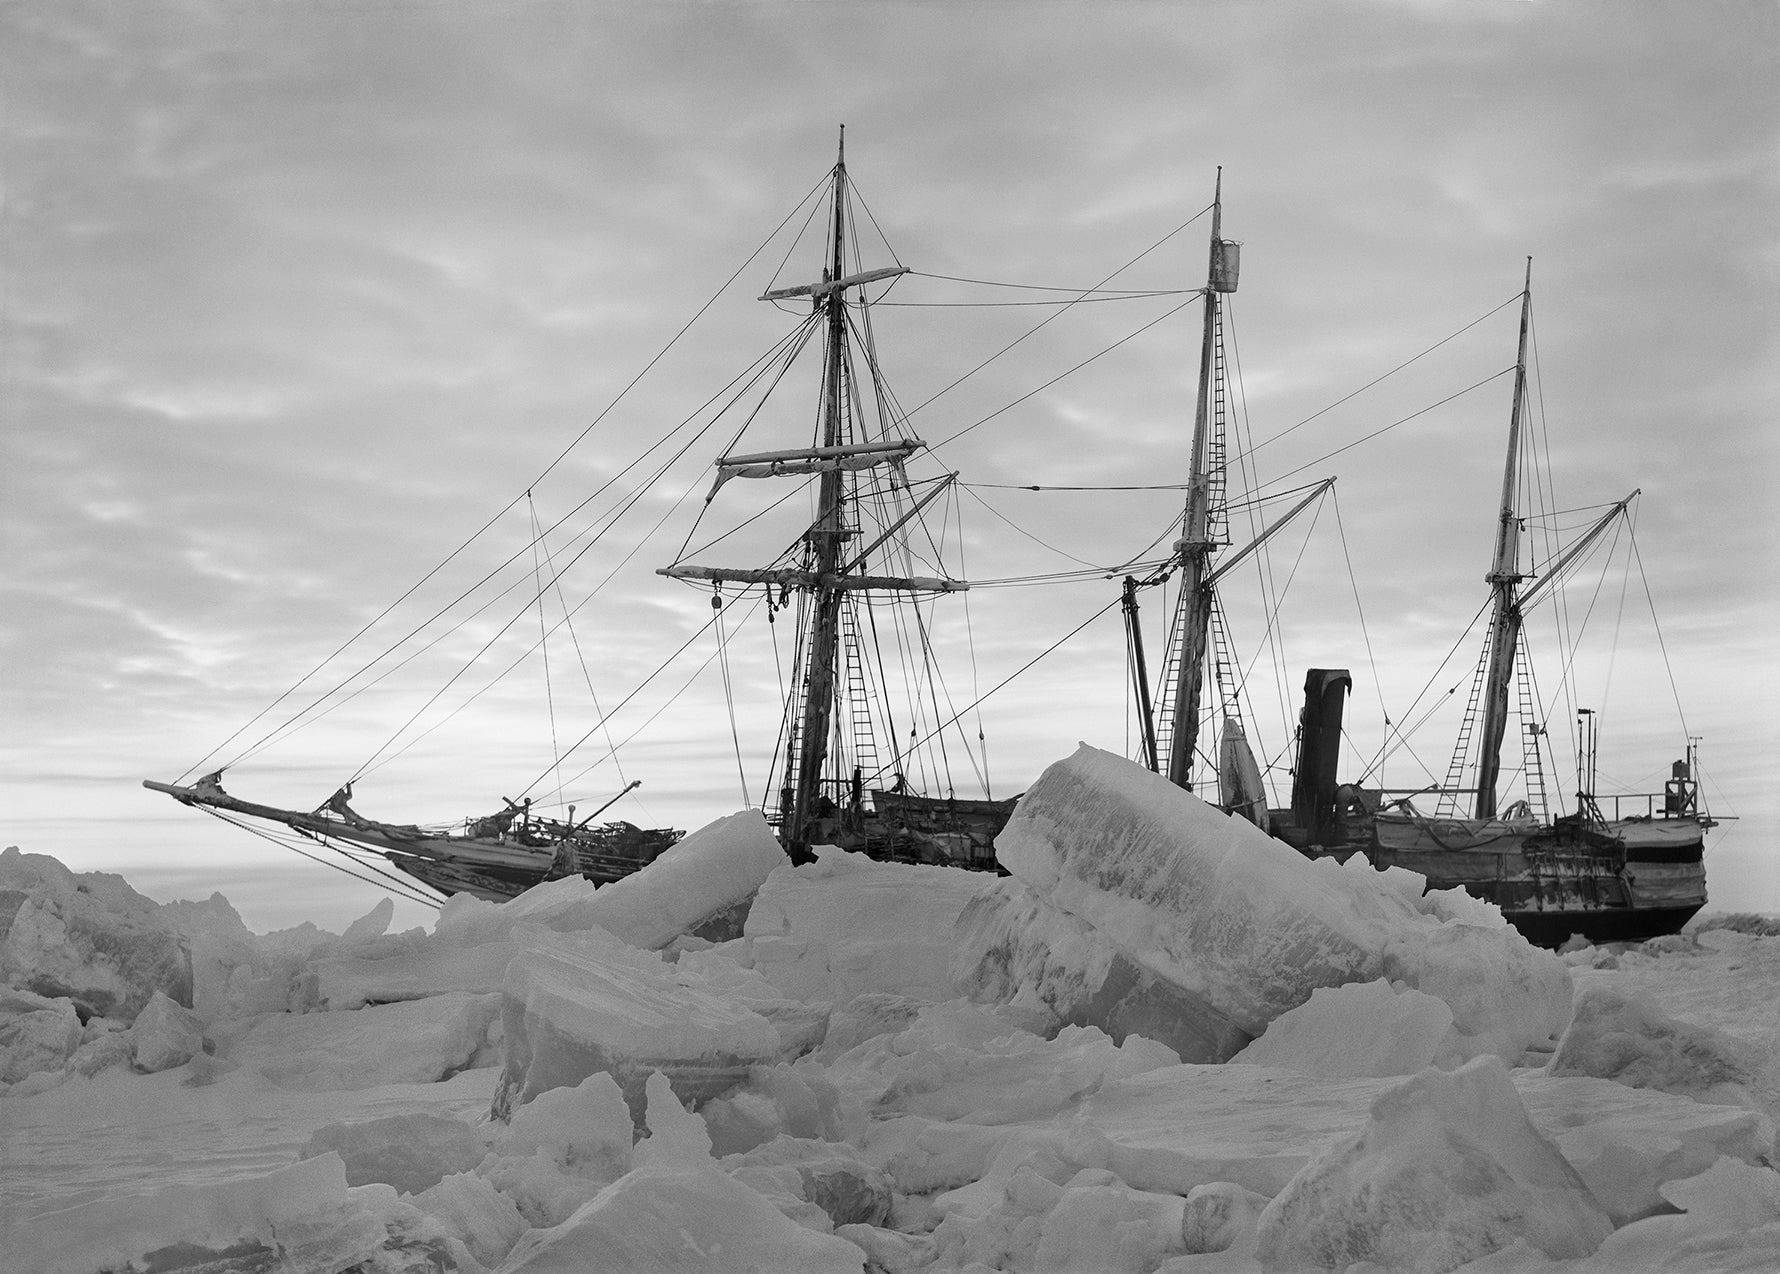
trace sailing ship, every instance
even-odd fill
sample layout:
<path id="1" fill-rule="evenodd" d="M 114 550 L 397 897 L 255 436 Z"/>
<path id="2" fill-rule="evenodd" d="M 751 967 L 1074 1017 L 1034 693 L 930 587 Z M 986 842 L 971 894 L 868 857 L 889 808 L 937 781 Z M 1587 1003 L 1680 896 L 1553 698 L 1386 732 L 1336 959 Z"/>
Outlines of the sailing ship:
<path id="1" fill-rule="evenodd" d="M 816 435 L 809 446 L 761 451 L 731 450 L 720 458 L 706 507 L 734 479 L 797 478 L 815 482 L 814 519 L 770 565 L 738 568 L 676 560 L 657 572 L 710 589 L 717 617 L 753 591 L 769 618 L 791 609 L 799 619 L 790 686 L 762 808 L 792 861 L 810 861 L 815 845 L 836 845 L 881 857 L 994 870 L 992 843 L 1018 799 L 959 796 L 943 766 L 931 766 L 916 755 L 955 721 L 941 721 L 926 602 L 969 587 L 940 566 L 921 574 L 921 514 L 952 487 L 956 473 L 923 480 L 910 473 L 924 449 L 885 388 L 871 330 L 872 290 L 910 272 L 901 264 L 866 268 L 858 262 L 842 132 L 841 148 L 831 174 L 822 272 L 815 282 L 768 289 L 759 299 L 781 306 L 809 303 L 791 336 L 777 343 L 778 374 L 755 379 L 775 384 L 802 350 L 821 351 Z M 220 769 L 188 784 L 145 781 L 144 786 L 228 819 L 278 825 L 305 841 L 385 862 L 443 895 L 464 892 L 499 902 L 543 881 L 577 875 L 599 882 L 613 881 L 648 864 L 682 837 L 678 830 L 593 821 L 637 782 L 584 818 L 548 816 L 529 799 L 507 800 L 497 813 L 434 827 L 376 821 L 355 811 L 350 781 L 313 811 L 243 801 L 223 790 Z M 922 648 L 903 664 L 913 670 L 909 713 L 895 721 L 889 675 L 868 656 L 898 632 Z M 746 413 L 750 424 L 765 413 L 759 402 Z M 922 792 L 923 781 L 944 791 Z"/>
<path id="2" fill-rule="evenodd" d="M 1714 822 L 1701 801 L 1697 745 L 1692 739 L 1660 792 L 1596 796 L 1597 714 L 1581 708 L 1576 810 L 1553 818 L 1547 806 L 1543 749 L 1549 737 L 1532 689 L 1523 626 L 1530 609 L 1553 596 L 1571 570 L 1629 509 L 1638 491 L 1615 503 L 1535 574 L 1521 562 L 1523 516 L 1518 497 L 1526 407 L 1531 268 L 1523 293 L 1504 479 L 1490 570 L 1491 619 L 1447 779 L 1440 785 L 1405 791 L 1337 781 L 1344 705 L 1354 681 L 1347 669 L 1309 669 L 1297 731 L 1289 806 L 1269 807 L 1251 747 L 1216 583 L 1327 489 L 1325 483 L 1241 551 L 1213 562 L 1214 553 L 1229 546 L 1224 498 L 1226 382 L 1221 305 L 1237 286 L 1236 244 L 1221 237 L 1221 190 L 1213 205 L 1210 257 L 1187 505 L 1172 558 L 1147 578 L 1125 577 L 1125 605 L 1143 763 L 1236 816 L 1242 816 L 1311 857 L 1362 855 L 1379 869 L 1399 866 L 1423 875 L 1430 890 L 1458 887 L 1495 905 L 1530 941 L 1555 947 L 1576 934 L 1591 941 L 1638 940 L 1678 931 L 1705 903 L 1704 837 Z M 1161 684 L 1161 706 L 1152 706 L 1136 606 L 1137 589 L 1165 582 L 1178 575 L 1180 595 Z M 1501 753 L 1512 708 L 1521 717 L 1527 797 L 1500 809 Z M 1214 760 L 1196 756 L 1199 735 L 1222 719 Z M 1209 680 L 1219 701 L 1208 710 L 1201 704 Z M 1417 798 L 1437 803 L 1431 816 L 1416 808 Z"/>

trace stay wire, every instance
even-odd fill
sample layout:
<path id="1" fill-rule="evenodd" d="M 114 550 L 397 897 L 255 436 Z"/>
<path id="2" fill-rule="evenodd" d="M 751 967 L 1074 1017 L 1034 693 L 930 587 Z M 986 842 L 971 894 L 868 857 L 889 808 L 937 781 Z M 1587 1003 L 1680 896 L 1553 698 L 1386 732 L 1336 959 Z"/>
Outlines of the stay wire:
<path id="1" fill-rule="evenodd" d="M 571 755 L 583 744 L 594 735 L 602 724 L 624 708 L 645 688 L 658 677 L 687 649 L 715 624 L 716 620 L 714 616 L 703 623 L 652 672 L 626 695 L 603 719 L 563 752 L 564 757 Z M 548 768 L 524 786 L 527 791 L 539 784 L 550 773 Z"/>
<path id="2" fill-rule="evenodd" d="M 1169 318 L 1193 302 L 1189 301 L 1173 307 L 1119 339 L 987 415 L 930 446 L 935 449 L 947 445 L 1027 401 Z M 911 415 L 938 398 L 937 394 L 908 413 Z M 965 376 L 972 375 L 990 362 L 993 358 L 981 364 Z M 948 390 L 966 378 L 962 377 L 945 388 Z"/>
<path id="3" fill-rule="evenodd" d="M 1492 603 L 1487 598 L 1479 608 L 1405 712 L 1405 719 L 1415 712 L 1453 657 L 1463 645 Z M 1399 728 L 1397 732 L 1398 742 L 1397 747 L 1407 747 L 1409 739 L 1457 689 L 1456 685 L 1430 707 L 1427 714 L 1410 724 L 1407 729 Z M 1379 754 L 1355 782 L 1362 783 L 1373 774 L 1396 749 L 1391 747 L 1387 730 L 1387 738 L 1381 746 Z M 1439 781 L 1423 762 L 1424 772 L 1432 779 Z"/>
<path id="4" fill-rule="evenodd" d="M 424 575 L 301 678 L 253 716 L 181 775 L 181 781 L 210 765 L 214 757 L 300 689 L 459 556 L 518 504 L 535 486 L 556 469 L 569 454 L 624 400 L 635 386 L 669 353 L 778 235 L 815 191 L 813 187 L 736 269 L 619 392 L 530 483 Z M 226 764 L 233 765 L 245 757 L 245 752 Z"/>
<path id="5" fill-rule="evenodd" d="M 246 748 L 228 764 L 233 765 L 278 740 L 291 734 L 353 700 L 438 644 L 517 586 L 517 581 L 497 593 L 468 616 L 438 633 L 429 641 L 368 681 L 349 691 L 348 687 L 422 633 L 432 624 L 448 614 L 518 561 L 530 545 L 516 548 L 508 557 L 416 625 L 319 697 Z M 622 497 L 616 509 L 605 516 L 602 524 L 595 530 L 578 532 L 575 538 L 589 536 L 588 543 L 577 551 L 571 565 L 603 537 L 674 464 L 678 463 L 715 423 L 714 419 L 696 432 L 666 461 L 660 464 L 641 486 Z M 560 529 L 570 518 L 609 490 L 700 415 L 724 392 L 720 390 L 681 422 L 554 522 L 548 531 Z M 772 363 L 781 342 L 729 382 L 728 389 L 759 373 L 759 369 Z M 597 588 L 575 608 L 586 604 L 598 592 Z M 623 560 L 627 561 L 636 553 L 634 548 Z"/>
<path id="6" fill-rule="evenodd" d="M 1391 715 L 1383 700 L 1383 684 L 1378 669 L 1364 607 L 1358 588 L 1357 573 L 1353 566 L 1350 547 L 1341 513 L 1338 493 L 1332 488 L 1331 493 L 1337 531 L 1348 572 L 1350 587 L 1354 599 L 1374 689 L 1378 696 L 1385 736 L 1389 738 L 1392 722 Z"/>
<path id="7" fill-rule="evenodd" d="M 1370 441 L 1421 416 L 1476 390 L 1513 371 L 1514 367 L 1507 367 L 1487 376 L 1469 386 L 1359 438 L 1351 441 L 1321 456 L 1279 474 L 1273 481 L 1278 482 L 1309 469 L 1320 465 L 1346 451 Z M 1264 444 L 1257 444 L 1257 449 Z"/>
<path id="8" fill-rule="evenodd" d="M 481 654 L 513 627 L 531 605 L 528 601 L 480 651 L 458 670 L 450 680 L 409 718 L 361 768 L 352 781 L 370 773 L 400 756 L 451 720 L 512 673 L 530 657 L 537 648 L 534 644 L 521 653 L 487 682 L 469 695 L 442 718 L 418 733 L 400 747 L 383 754 L 435 702 L 480 660 Z M 612 568 L 593 590 L 566 611 L 561 624 L 569 623 L 573 615 L 590 602 L 642 549 L 674 514 L 689 495 L 687 490 L 662 515 L 655 524 Z M 569 563 L 570 567 L 595 546 L 591 540 L 574 554 Z M 631 498 L 617 516 L 628 510 L 642 494 L 640 489 Z M 562 754 L 565 758 L 587 740 L 585 736 Z"/>
<path id="9" fill-rule="evenodd" d="M 1011 342 L 941 389 L 906 414 L 911 417 L 936 401 L 941 397 L 1009 352 L 1018 345 L 1037 333 L 1037 332 L 1073 307 L 1073 305 L 1065 306 L 1035 325 L 1026 332 Z M 1178 226 L 1118 267 L 1102 279 L 1090 292 L 1096 290 L 1131 267 L 1190 226 L 1200 218 L 1210 211 L 1210 204 L 1192 218 Z M 976 426 L 972 425 L 945 441 L 951 441 Z M 1167 317 L 1191 302 L 1187 302 L 1180 306 L 1175 307 L 1162 317 Z M 1025 399 L 1023 398 L 1007 405 L 1010 407 Z M 1093 361 L 1092 357 L 1082 364 L 1078 364 L 1078 367 Z M 1146 330 L 1148 326 L 1153 326 L 1153 322 L 1140 329 L 1138 331 Z M 1056 382 L 1054 380 L 1039 388 L 1044 388 Z M 983 421 L 978 421 L 977 424 L 985 423 L 987 419 L 993 419 L 992 415 Z M 1033 395 L 1029 394 L 1024 397 L 1030 397 Z M 1133 337 L 1138 333 L 1132 333 Z M 1003 408 L 1004 412 L 1009 408 Z M 1125 343 L 1122 340 L 1119 344 Z M 1131 339 L 1127 336 L 1126 340 Z M 1039 392 L 1035 389 L 1034 393 Z"/>
<path id="10" fill-rule="evenodd" d="M 530 654 L 530 649 L 499 673 L 488 683 L 471 695 L 443 718 L 392 753 L 381 762 L 377 759 L 457 681 L 475 665 L 490 646 L 510 629 L 531 605 L 528 600 L 515 614 L 453 677 L 422 705 L 363 765 L 354 780 L 406 751 L 427 735 L 449 721 L 476 699 L 508 675 Z M 607 518 L 603 527 L 592 535 L 585 544 L 575 551 L 564 570 L 571 568 L 584 556 L 593 549 L 601 537 L 640 501 L 642 497 L 663 475 L 683 458 L 710 430 L 722 416 L 718 413 L 683 444 L 679 450 L 659 465 L 652 475 L 624 498 L 619 505 Z M 592 601 L 609 582 L 648 544 L 691 494 L 692 489 L 688 486 L 649 530 L 618 561 L 601 581 L 571 609 L 565 613 L 564 622 L 568 622 L 572 614 Z M 773 353 L 769 350 L 769 354 L 757 360 L 752 371 L 756 379 L 764 367 L 771 364 Z M 681 427 L 692 420 L 715 400 L 718 395 L 714 395 L 684 422 Z M 751 373 L 745 372 L 730 381 L 730 386 L 734 386 Z M 453 629 L 437 636 L 429 646 L 443 639 Z M 382 674 L 377 680 L 390 675 L 391 669 Z M 414 652 L 404 664 L 422 652 Z M 360 687 L 349 699 L 368 687 Z M 577 508 L 584 507 L 588 500 L 583 500 Z M 627 467 L 627 471 L 641 461 L 640 460 Z M 510 585 L 503 593 L 508 592 L 516 585 Z M 652 447 L 643 454 L 647 455 L 656 448 Z M 781 340 L 774 347 L 785 344 L 785 340 Z M 508 561 L 518 558 L 516 552 Z M 560 526 L 566 516 L 555 524 Z M 476 613 L 492 603 L 493 599 Z"/>
<path id="11" fill-rule="evenodd" d="M 530 490 L 526 494 L 527 504 L 530 511 L 533 536 L 534 568 L 539 634 L 538 648 L 541 652 L 547 710 L 554 769 L 557 777 L 557 796 L 561 799 L 560 754 L 547 639 L 549 635 L 545 616 L 545 599 L 550 590 L 550 584 L 544 582 L 543 565 L 545 554 L 542 531 Z"/>
<path id="12" fill-rule="evenodd" d="M 1396 374 L 1480 324 L 1505 308 L 1521 300 L 1521 293 L 1517 293 L 1479 317 L 1365 384 L 1300 421 L 1254 445 L 1250 450 L 1250 454 L 1282 439 Z M 1333 457 L 1340 451 L 1329 453 Z"/>
<path id="13" fill-rule="evenodd" d="M 1122 603 L 1122 593 L 1091 614 L 1078 625 L 987 691 L 951 718 L 935 727 L 926 735 L 911 744 L 911 749 L 929 741 L 974 708 L 978 708 L 984 702 L 1069 641 L 1091 624 L 1112 609 Z M 884 771 L 881 766 L 873 777 L 881 776 Z"/>
<path id="14" fill-rule="evenodd" d="M 396 895 L 410 901 L 438 909 L 443 905 L 421 891 L 410 882 L 356 859 L 337 846 L 331 846 L 339 854 L 383 879 L 379 880 L 353 871 L 319 855 L 308 852 L 292 841 L 283 840 L 263 828 L 232 817 L 221 811 L 207 806 L 200 806 L 204 813 L 261 838 L 278 847 Z"/>
<path id="15" fill-rule="evenodd" d="M 1685 738 L 1691 738 L 1674 673 L 1649 585 L 1648 577 L 1644 569 L 1635 534 L 1635 524 L 1629 527 L 1629 543 L 1632 557 L 1637 566 L 1665 669 Z"/>
<path id="16" fill-rule="evenodd" d="M 713 586 L 712 608 L 717 630 L 717 651 L 728 719 L 737 766 L 739 787 L 745 805 L 747 800 L 747 788 L 743 758 L 736 718 L 735 701 L 728 651 L 728 635 L 723 616 L 724 603 L 719 586 Z"/>

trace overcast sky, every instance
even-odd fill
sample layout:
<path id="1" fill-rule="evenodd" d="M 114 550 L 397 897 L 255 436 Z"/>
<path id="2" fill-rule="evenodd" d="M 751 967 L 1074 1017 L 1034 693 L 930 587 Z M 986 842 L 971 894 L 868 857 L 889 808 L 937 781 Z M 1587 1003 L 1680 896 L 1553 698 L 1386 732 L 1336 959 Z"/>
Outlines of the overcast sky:
<path id="1" fill-rule="evenodd" d="M 195 766 L 511 501 L 504 553 L 680 422 L 795 321 L 752 297 L 817 268 L 782 237 L 717 294 L 832 164 L 840 124 L 857 193 L 898 259 L 923 274 L 1073 288 L 1096 284 L 1200 213 L 1223 166 L 1225 235 L 1243 242 L 1243 282 L 1231 308 L 1256 473 L 1283 486 L 1336 475 L 1338 499 L 1276 561 L 1297 571 L 1287 664 L 1352 667 L 1354 746 L 1368 753 L 1456 644 L 1441 690 L 1468 674 L 1500 479 L 1521 275 L 1533 256 L 1536 428 L 1550 444 L 1559 507 L 1583 510 L 1638 489 L 1633 585 L 1598 593 L 1590 620 L 1609 656 L 1579 665 L 1581 702 L 1603 711 L 1602 789 L 1658 787 L 1689 733 L 1701 736 L 1713 807 L 1740 816 L 1709 857 L 1715 906 L 1780 910 L 1769 830 L 1775 822 L 1777 569 L 1776 167 L 1780 30 L 1771 5 L 1091 4 L 23 3 L 0 9 L 4 144 L 4 474 L 0 478 L 0 842 L 125 874 L 160 896 L 224 891 L 259 925 L 362 913 L 377 894 L 139 788 Z M 1190 429 L 1196 302 L 1017 406 L 1008 405 L 1191 297 L 1079 306 L 913 419 L 938 456 L 979 486 L 960 500 L 967 570 L 984 578 L 1114 563 L 1146 546 L 1178 511 L 1178 492 L 1020 493 L 1018 484 L 1136 485 L 1178 482 Z M 489 810 L 551 763 L 542 670 L 517 672 L 457 720 L 360 782 L 355 804 L 377 818 L 436 822 Z M 1123 645 L 1115 609 L 982 707 L 992 783 L 1007 796 L 1080 740 L 1127 747 Z M 923 404 L 1050 311 L 920 304 L 1025 297 L 915 276 L 878 311 L 879 349 L 903 405 Z M 603 702 L 619 698 L 710 615 L 705 594 L 655 577 L 686 531 L 647 541 L 574 627 Z M 622 754 L 628 818 L 691 828 L 742 803 L 716 671 L 687 693 L 708 706 Z M 359 768 L 419 704 L 398 679 L 229 772 L 236 794 L 312 807 Z M 1116 580 L 972 591 L 960 691 L 994 684 L 1112 600 Z M 1198 220 L 1117 278 L 1134 289 L 1192 289 L 1203 283 L 1206 223 Z M 737 648 L 738 732 L 754 738 L 774 716 L 771 651 Z M 1432 721 L 1384 776 L 1406 786 L 1444 769 L 1452 726 Z M 690 466 L 639 507 L 640 530 L 709 474 Z M 1350 403 L 1315 414 L 1486 314 L 1462 336 Z M 622 390 L 715 294 L 717 300 L 634 391 Z M 1484 386 L 1365 443 L 1349 445 L 1481 380 Z M 623 786 L 612 762 L 583 779 L 584 798 Z M 564 703 L 555 730 L 572 739 L 592 718 Z M 596 580 L 638 541 L 590 557 Z M 544 468 L 597 418 L 585 441 L 546 479 Z M 557 683 L 583 676 L 558 645 Z"/>

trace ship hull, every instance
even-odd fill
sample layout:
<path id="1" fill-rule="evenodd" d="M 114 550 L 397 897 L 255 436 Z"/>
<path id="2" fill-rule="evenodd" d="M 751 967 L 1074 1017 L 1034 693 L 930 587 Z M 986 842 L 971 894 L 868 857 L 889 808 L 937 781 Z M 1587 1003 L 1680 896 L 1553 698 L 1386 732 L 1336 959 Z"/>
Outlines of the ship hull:
<path id="1" fill-rule="evenodd" d="M 1379 814 L 1326 847 L 1308 845 L 1290 824 L 1277 827 L 1287 841 L 1310 857 L 1363 855 L 1376 868 L 1400 867 L 1425 877 L 1428 891 L 1458 888 L 1499 908 L 1506 919 L 1533 944 L 1554 948 L 1577 936 L 1593 943 L 1641 941 L 1678 932 L 1708 901 L 1703 857 L 1704 823 L 1694 818 L 1623 820 L 1581 831 L 1572 824 L 1548 825 L 1532 820 L 1484 820 Z"/>

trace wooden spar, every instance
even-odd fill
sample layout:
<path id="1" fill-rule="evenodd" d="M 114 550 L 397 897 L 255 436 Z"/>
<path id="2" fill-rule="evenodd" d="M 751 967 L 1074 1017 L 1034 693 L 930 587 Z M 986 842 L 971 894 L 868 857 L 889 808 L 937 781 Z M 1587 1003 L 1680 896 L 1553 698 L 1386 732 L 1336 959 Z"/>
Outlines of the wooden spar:
<path id="1" fill-rule="evenodd" d="M 665 577 L 831 590 L 837 592 L 880 590 L 911 592 L 968 592 L 968 582 L 932 577 L 900 577 L 857 575 L 838 570 L 826 573 L 789 568 L 735 568 L 692 565 L 678 565 L 658 569 L 656 573 Z"/>
<path id="2" fill-rule="evenodd" d="M 946 476 L 864 548 L 859 551 L 843 569 L 849 572 L 863 565 L 869 555 L 883 545 L 905 525 L 919 515 L 922 510 L 956 481 L 959 473 L 953 472 Z M 947 586 L 938 591 L 967 591 L 968 584 L 945 581 Z"/>
<path id="3" fill-rule="evenodd" d="M 1160 767 L 1154 715 L 1150 697 L 1147 668 L 1141 630 L 1138 620 L 1137 581 L 1133 576 L 1125 576 L 1122 588 L 1122 606 L 1126 623 L 1128 644 L 1132 658 L 1132 676 L 1138 703 L 1140 723 L 1143 739 L 1145 764 L 1150 771 L 1158 772 Z"/>
<path id="4" fill-rule="evenodd" d="M 758 299 L 773 300 L 809 296 L 819 300 L 833 293 L 842 292 L 849 288 L 909 273 L 908 267 L 897 266 L 877 268 L 842 277 L 837 277 L 815 284 L 798 285 L 786 288 L 769 290 Z"/>
<path id="5" fill-rule="evenodd" d="M 886 465 L 897 466 L 926 444 L 916 438 L 846 446 L 805 448 L 721 458 L 717 463 L 717 476 L 705 500 L 708 504 L 728 480 L 738 477 L 762 478 L 826 473 L 839 470 L 857 470 Z"/>
<path id="6" fill-rule="evenodd" d="M 1218 265 L 1221 224 L 1221 167 L 1214 192 L 1200 367 L 1191 452 L 1189 491 L 1182 536 L 1177 545 L 1182 591 L 1181 647 L 1178 658 L 1167 778 L 1178 787 L 1191 791 L 1192 758 L 1196 746 L 1206 644 L 1213 600 L 1206 579 L 1213 545 L 1210 538 L 1210 478 L 1207 468 L 1209 402 L 1214 364 L 1218 294 L 1212 281 Z"/>
<path id="7" fill-rule="evenodd" d="M 1554 586 L 1567 570 L 1571 563 L 1578 559 L 1610 524 L 1623 514 L 1633 500 L 1641 494 L 1641 488 L 1635 490 L 1608 510 L 1551 565 L 1535 585 L 1519 597 L 1518 604 L 1523 612 L 1536 601 L 1545 590 Z"/>
<path id="8" fill-rule="evenodd" d="M 739 469 L 759 466 L 769 469 L 773 474 L 802 472 L 802 469 L 789 467 L 802 464 L 848 459 L 865 459 L 872 463 L 897 463 L 926 445 L 919 439 L 897 439 L 881 442 L 793 449 L 721 457 L 716 463 L 719 469 Z"/>
<path id="9" fill-rule="evenodd" d="M 806 652 L 805 696 L 796 748 L 796 773 L 787 810 L 782 810 L 781 841 L 794 862 L 810 861 L 809 832 L 819 794 L 833 710 L 835 668 L 839 647 L 839 614 L 845 591 L 821 581 L 839 574 L 843 533 L 846 529 L 845 488 L 838 468 L 821 472 L 817 519 L 808 536 L 814 559 L 815 584 Z M 815 294 L 816 304 L 826 307 L 827 342 L 821 447 L 832 448 L 842 445 L 843 377 L 846 349 L 845 293 L 832 287 Z M 844 281 L 846 183 L 843 126 L 833 181 L 832 258 L 824 282 Z"/>
<path id="10" fill-rule="evenodd" d="M 1205 581 L 1208 586 L 1213 586 L 1221 579 L 1255 552 L 1314 502 L 1332 488 L 1337 479 L 1329 478 L 1319 482 L 1303 500 L 1267 528 L 1244 548 L 1227 559 Z"/>
<path id="11" fill-rule="evenodd" d="M 1493 599 L 1488 652 L 1483 690 L 1484 714 L 1477 770 L 1476 819 L 1491 819 L 1496 817 L 1501 746 L 1506 726 L 1512 677 L 1523 616 L 1517 599 L 1518 583 L 1525 577 L 1517 571 L 1519 530 L 1516 491 L 1523 420 L 1530 313 L 1530 282 L 1531 260 L 1529 256 L 1521 314 L 1513 400 L 1494 555 L 1486 581 L 1492 586 Z"/>
<path id="12" fill-rule="evenodd" d="M 339 816 L 278 808 L 236 798 L 223 791 L 212 776 L 189 787 L 143 779 L 143 787 L 170 795 L 183 804 L 230 812 L 285 825 L 302 834 L 346 842 L 388 855 L 394 853 L 450 862 L 467 862 L 478 867 L 510 867 L 537 871 L 549 867 L 551 852 L 480 836 L 435 835 L 415 827 L 387 824 L 359 817 L 356 823 Z"/>

